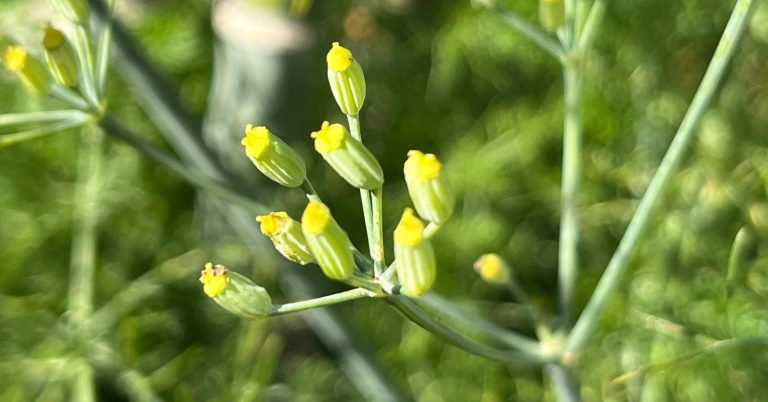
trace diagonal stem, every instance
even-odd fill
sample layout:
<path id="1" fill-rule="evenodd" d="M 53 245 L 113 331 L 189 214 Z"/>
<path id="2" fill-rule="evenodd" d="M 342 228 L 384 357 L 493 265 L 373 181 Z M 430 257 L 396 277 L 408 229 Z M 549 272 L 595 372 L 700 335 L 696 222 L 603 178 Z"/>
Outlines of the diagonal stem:
<path id="1" fill-rule="evenodd" d="M 566 59 L 566 55 L 561 45 L 541 30 L 525 20 L 516 14 L 509 11 L 501 7 L 494 7 L 493 9 L 505 22 L 558 60 L 562 62 Z"/>
<path id="2" fill-rule="evenodd" d="M 693 137 L 694 130 L 707 108 L 718 86 L 740 40 L 748 18 L 753 8 L 754 0 L 739 0 L 736 4 L 706 72 L 689 108 L 670 146 L 630 222 L 628 227 L 586 307 L 576 323 L 566 342 L 565 353 L 576 353 L 589 339 L 604 311 L 611 296 L 616 291 L 624 272 L 654 209 L 670 180 L 677 171 L 685 151 Z"/>

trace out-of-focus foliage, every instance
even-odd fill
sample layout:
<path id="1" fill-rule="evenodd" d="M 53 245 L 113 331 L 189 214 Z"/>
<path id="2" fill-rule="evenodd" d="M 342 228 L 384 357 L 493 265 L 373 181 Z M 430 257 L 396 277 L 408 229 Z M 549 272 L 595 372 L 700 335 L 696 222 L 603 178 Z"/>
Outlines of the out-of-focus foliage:
<path id="1" fill-rule="evenodd" d="M 225 313 L 203 295 L 195 279 L 206 260 L 220 261 L 250 277 L 279 297 L 277 253 L 266 249 L 254 258 L 234 235 L 204 235 L 195 210 L 195 190 L 125 146 L 109 143 L 100 205 L 95 303 L 97 313 L 129 290 L 147 292 L 138 304 L 111 318 L 98 340 L 72 340 L 62 322 L 66 306 L 78 140 L 72 131 L 0 151 L 0 400 L 58 400 L 69 395 L 69 382 L 84 347 L 95 363 L 99 400 L 140 400 L 151 393 L 167 400 L 358 400 L 362 398 L 298 315 L 250 324 Z M 559 64 L 491 14 L 459 1 L 382 0 L 351 2 L 316 2 L 306 21 L 316 33 L 318 61 L 337 39 L 353 50 L 365 71 L 369 92 L 361 115 L 364 139 L 385 169 L 385 235 L 390 246 L 391 232 L 408 200 L 401 169 L 409 148 L 440 155 L 460 197 L 455 215 L 434 239 L 439 269 L 436 291 L 502 324 L 531 332 L 520 309 L 503 290 L 480 281 L 471 267 L 481 253 L 497 252 L 509 262 L 518 280 L 544 310 L 553 311 L 556 289 L 562 113 L 562 81 Z M 698 130 L 698 137 L 634 258 L 633 267 L 578 364 L 585 400 L 700 401 L 760 400 L 768 391 L 766 343 L 744 342 L 721 350 L 711 345 L 718 340 L 768 336 L 768 258 L 764 245 L 768 232 L 768 138 L 768 4 L 760 2 L 722 87 Z M 682 117 L 704 71 L 730 11 L 731 1 L 628 0 L 610 3 L 593 51 L 584 61 L 584 135 L 579 302 L 585 304 Z M 362 301 L 341 307 L 349 312 L 396 385 L 421 401 L 535 401 L 554 398 L 537 368 L 505 367 L 470 355 L 444 344 L 381 303 Z M 161 70 L 173 80 L 185 102 L 199 112 L 205 111 L 213 46 L 208 2 L 118 0 L 118 11 Z M 319 190 L 360 247 L 365 244 L 357 194 L 311 155 L 310 170 Z M 45 22 L 55 17 L 47 2 L 13 0 L 0 3 L 0 26 L 24 44 L 38 44 Z M 111 110 L 156 142 L 161 138 L 132 98 L 131 88 L 115 77 L 109 88 Z M 0 72 L 0 112 L 22 111 L 43 108 L 6 72 Z M 743 274 L 726 286 L 729 253 L 737 231 L 744 226 L 755 238 L 744 259 Z M 328 89 L 319 84 L 309 95 L 327 107 L 315 114 L 342 121 Z M 702 349 L 704 355 L 612 381 L 640 366 L 667 361 Z M 535 1 L 505 1 L 506 5 L 531 21 L 537 21 Z M 306 121 L 306 144 L 318 121 Z M 306 73 L 325 81 L 324 68 Z"/>

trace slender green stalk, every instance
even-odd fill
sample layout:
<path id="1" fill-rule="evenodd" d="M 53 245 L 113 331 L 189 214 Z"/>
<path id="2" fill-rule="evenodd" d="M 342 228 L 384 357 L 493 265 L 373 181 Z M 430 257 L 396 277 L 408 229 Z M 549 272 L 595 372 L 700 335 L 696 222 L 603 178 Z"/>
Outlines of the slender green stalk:
<path id="1" fill-rule="evenodd" d="M 359 189 L 360 193 L 365 222 L 366 232 L 370 256 L 375 261 L 377 260 L 375 253 L 376 248 L 374 228 L 373 225 L 373 212 L 371 192 L 369 190 Z M 351 136 L 362 142 L 359 118 L 356 114 L 355 116 L 347 115 Z M 376 269 L 376 264 L 374 264 L 374 277 L 378 277 L 381 272 Z"/>
<path id="2" fill-rule="evenodd" d="M 609 301 L 618 286 L 633 253 L 655 207 L 671 178 L 677 170 L 694 133 L 694 129 L 706 110 L 742 36 L 743 30 L 753 7 L 754 0 L 739 0 L 735 6 L 712 59 L 689 108 L 670 146 L 629 224 L 627 229 L 586 307 L 568 337 L 565 349 L 565 353 L 575 353 L 588 341 Z"/>
<path id="3" fill-rule="evenodd" d="M 273 305 L 269 315 L 276 316 L 288 314 L 331 305 L 362 298 L 381 297 L 375 293 L 363 288 L 354 289 L 322 297 L 315 298 L 298 302 L 290 303 L 279 305 Z"/>
<path id="4" fill-rule="evenodd" d="M 439 230 L 441 226 L 441 224 L 433 222 L 429 222 L 425 228 L 423 234 L 426 239 L 431 239 Z"/>
<path id="5" fill-rule="evenodd" d="M 98 215 L 98 197 L 101 181 L 103 136 L 96 128 L 82 131 L 78 173 L 78 182 L 75 196 L 74 229 L 70 267 L 70 279 L 67 314 L 71 326 L 77 330 L 82 330 L 93 309 L 93 286 L 96 263 L 96 226 Z M 74 376 L 73 393 L 74 400 L 91 401 L 95 400 L 94 394 L 93 371 L 89 364 L 85 364 Z M 88 334 L 80 334 L 87 338 Z"/>
<path id="6" fill-rule="evenodd" d="M 755 237 L 747 227 L 742 227 L 737 233 L 732 244 L 731 251 L 729 257 L 727 275 L 725 285 L 725 298 L 726 302 L 733 293 L 738 285 L 743 283 L 749 268 L 747 261 L 749 257 L 749 252 L 755 247 Z"/>
<path id="7" fill-rule="evenodd" d="M 590 48 L 592 44 L 601 22 L 605 13 L 606 3 L 605 5 L 605 0 L 595 0 L 590 10 L 586 21 L 578 38 L 577 51 L 582 54 Z"/>
<path id="8" fill-rule="evenodd" d="M 577 31 L 577 6 L 578 0 L 564 0 L 565 16 L 565 32 L 564 45 L 567 51 L 573 50 L 576 39 Z"/>
<path id="9" fill-rule="evenodd" d="M 557 397 L 558 402 L 580 402 L 582 399 L 580 393 L 580 387 L 573 374 L 561 365 L 552 363 L 545 366 L 545 370 L 552 381 Z"/>
<path id="10" fill-rule="evenodd" d="M 558 273 L 559 289 L 559 307 L 562 324 L 566 327 L 570 327 L 571 317 L 571 311 L 574 307 L 574 295 L 578 272 L 578 233 L 579 229 L 578 214 L 578 195 L 581 172 L 581 143 L 582 131 L 580 117 L 580 74 L 578 61 L 570 60 L 564 64 L 564 88 L 565 96 L 562 179 L 561 198 L 561 212 Z"/>
<path id="11" fill-rule="evenodd" d="M 321 199 L 314 188 L 309 180 L 310 179 L 305 179 L 302 183 L 300 187 L 305 193 L 308 199 L 312 201 L 322 202 Z"/>
<path id="12" fill-rule="evenodd" d="M 27 141 L 55 134 L 65 130 L 83 125 L 90 117 L 86 115 L 82 116 L 78 116 L 25 131 L 0 135 L 0 148 L 6 147 Z"/>
<path id="13" fill-rule="evenodd" d="M 97 94 L 94 67 L 94 57 L 90 34 L 84 26 L 77 25 L 75 32 L 74 46 L 81 70 L 81 87 L 83 95 L 91 108 L 98 109 L 99 105 L 99 99 Z"/>
<path id="14" fill-rule="evenodd" d="M 80 118 L 85 118 L 83 121 L 87 120 L 88 115 L 79 110 L 56 110 L 52 111 L 20 113 L 4 114 L 0 115 L 0 128 L 13 127 L 11 126 L 37 124 L 55 122 L 65 120 Z"/>
<path id="15" fill-rule="evenodd" d="M 455 326 L 462 327 L 466 331 L 474 331 L 481 332 L 484 336 L 495 340 L 507 346 L 512 348 L 537 354 L 540 353 L 540 343 L 535 340 L 499 326 L 491 322 L 486 320 L 474 313 L 466 311 L 460 306 L 445 299 L 432 291 L 412 303 L 420 309 L 420 304 L 425 305 L 442 316 L 450 319 Z"/>
<path id="16" fill-rule="evenodd" d="M 99 96 L 103 96 L 104 94 L 110 56 L 110 50 L 112 42 L 112 17 L 114 10 L 114 6 L 115 0 L 108 0 L 107 3 L 106 22 L 102 27 L 101 35 L 99 36 L 97 53 L 96 56 L 96 70 L 95 74 L 96 80 L 96 91 Z"/>
<path id="17" fill-rule="evenodd" d="M 494 361 L 501 362 L 507 364 L 541 364 L 547 361 L 547 357 L 528 351 L 514 351 L 504 350 L 488 346 L 469 339 L 437 321 L 431 317 L 419 308 L 408 298 L 401 296 L 389 296 L 385 300 L 391 304 L 407 318 L 423 328 L 451 344 L 469 353 Z"/>
<path id="18" fill-rule="evenodd" d="M 566 58 L 566 54 L 561 45 L 541 30 L 528 22 L 516 14 L 508 10 L 501 7 L 494 7 L 493 9 L 505 22 L 558 60 L 564 62 Z"/>
<path id="19" fill-rule="evenodd" d="M 101 120 L 100 124 L 108 135 L 121 141 L 133 147 L 154 161 L 159 163 L 178 176 L 201 189 L 206 191 L 234 204 L 242 207 L 254 214 L 263 214 L 268 211 L 267 207 L 236 191 L 230 186 L 209 178 L 203 173 L 184 165 L 172 156 L 168 154 L 134 134 L 111 116 L 107 115 Z"/>
<path id="20" fill-rule="evenodd" d="M 383 273 L 386 266 L 384 251 L 383 230 L 383 189 L 380 187 L 371 193 L 372 197 L 372 205 L 374 244 L 374 250 L 372 254 L 374 261 L 374 273 L 375 277 L 379 277 Z"/>
<path id="21" fill-rule="evenodd" d="M 80 110 L 88 112 L 91 111 L 91 108 L 85 100 L 77 93 L 68 88 L 61 86 L 57 84 L 52 84 L 49 90 L 49 94 L 52 98 L 57 99 L 71 106 Z"/>

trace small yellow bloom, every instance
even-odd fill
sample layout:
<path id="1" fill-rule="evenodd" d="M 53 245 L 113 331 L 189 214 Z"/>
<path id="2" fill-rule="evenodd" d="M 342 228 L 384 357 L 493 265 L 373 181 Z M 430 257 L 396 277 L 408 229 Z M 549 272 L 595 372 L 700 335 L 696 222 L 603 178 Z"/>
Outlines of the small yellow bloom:
<path id="1" fill-rule="evenodd" d="M 242 139 L 241 143 L 245 148 L 246 155 L 261 172 L 272 180 L 286 187 L 299 187 L 306 178 L 306 167 L 302 158 L 296 151 L 278 137 L 273 134 L 265 127 L 248 124 L 245 130 L 246 136 Z"/>
<path id="2" fill-rule="evenodd" d="M 79 66 L 77 58 L 73 48 L 69 44 L 66 37 L 63 33 L 49 24 L 45 31 L 43 41 L 43 46 L 45 50 L 45 54 L 49 69 L 56 81 L 61 85 L 73 88 L 77 87 L 79 82 Z"/>
<path id="3" fill-rule="evenodd" d="M 366 86 L 364 74 L 360 65 L 353 57 L 351 52 L 334 41 L 332 48 L 328 53 L 326 58 L 328 66 L 327 72 L 330 88 L 337 103 L 343 113 L 350 116 L 358 115 L 364 102 L 366 94 Z"/>
<path id="4" fill-rule="evenodd" d="M 325 275 L 329 278 L 336 280 L 344 280 L 353 275 L 355 266 L 352 250 L 352 245 L 347 234 L 332 217 L 329 208 L 320 202 L 310 201 L 305 209 L 302 218 L 302 229 L 312 254 Z"/>
<path id="5" fill-rule="evenodd" d="M 484 280 L 490 283 L 503 284 L 509 282 L 510 278 L 509 268 L 501 257 L 494 253 L 489 253 L 481 256 L 474 264 L 474 268 L 481 277 Z"/>
<path id="6" fill-rule="evenodd" d="M 339 42 L 333 42 L 331 50 L 327 54 L 326 58 L 329 68 L 335 72 L 343 72 L 350 68 L 353 62 L 353 59 L 351 51 L 339 45 Z"/>
<path id="7" fill-rule="evenodd" d="M 245 128 L 246 136 L 242 139 L 241 143 L 245 148 L 247 156 L 251 158 L 258 159 L 264 152 L 270 143 L 270 132 L 266 127 L 262 126 L 255 127 L 249 123 Z"/>
<path id="8" fill-rule="evenodd" d="M 331 124 L 327 121 L 324 121 L 321 126 L 320 130 L 311 133 L 311 138 L 315 139 L 315 148 L 322 156 L 326 156 L 332 152 L 340 148 L 342 145 L 346 136 L 346 129 L 340 124 Z"/>
<path id="9" fill-rule="evenodd" d="M 310 201 L 307 206 L 302 216 L 302 226 L 305 232 L 315 235 L 319 234 L 324 231 L 331 219 L 330 209 L 322 203 L 314 201 Z"/>
<path id="10" fill-rule="evenodd" d="M 412 150 L 407 153 L 408 158 L 404 164 L 403 170 L 410 197 L 416 210 L 421 217 L 433 222 L 441 223 L 448 219 L 453 212 L 454 200 L 453 192 L 449 184 L 442 175 L 442 164 L 434 154 L 425 154 L 417 150 Z"/>
<path id="11" fill-rule="evenodd" d="M 27 53 L 22 47 L 9 46 L 6 51 L 5 58 L 5 62 L 8 69 L 13 72 L 20 72 L 25 66 L 27 58 Z"/>
<path id="12" fill-rule="evenodd" d="M 203 285 L 203 289 L 206 295 L 212 298 L 218 297 L 226 288 L 229 278 L 228 272 L 224 266 L 217 264 L 215 266 L 210 262 L 205 265 L 205 269 L 201 273 L 199 280 Z"/>
<path id="13" fill-rule="evenodd" d="M 285 257 L 294 262 L 304 265 L 314 261 L 300 224 L 291 218 L 286 212 L 281 211 L 279 212 L 273 212 L 268 215 L 259 216 L 255 219 L 261 224 L 261 230 L 273 243 L 276 249 Z"/>
<path id="14" fill-rule="evenodd" d="M 413 247 L 419 245 L 423 239 L 423 232 L 425 227 L 422 221 L 414 215 L 414 211 L 410 208 L 406 208 L 399 223 L 394 232 L 394 241 L 400 244 Z"/>

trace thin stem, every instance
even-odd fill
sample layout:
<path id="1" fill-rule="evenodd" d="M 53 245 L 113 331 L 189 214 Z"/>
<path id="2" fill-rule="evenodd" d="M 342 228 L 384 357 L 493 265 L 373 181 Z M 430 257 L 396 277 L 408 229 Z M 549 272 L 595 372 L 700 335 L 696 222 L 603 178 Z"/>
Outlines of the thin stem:
<path id="1" fill-rule="evenodd" d="M 85 26 L 76 25 L 75 48 L 79 61 L 81 70 L 81 86 L 83 94 L 86 100 L 91 108 L 98 109 L 99 102 L 96 87 L 96 83 L 94 73 L 94 58 L 90 35 Z"/>
<path id="2" fill-rule="evenodd" d="M 103 136 L 96 128 L 88 130 L 82 130 L 78 172 L 78 182 L 76 190 L 74 220 L 75 224 L 72 245 L 72 255 L 70 263 L 70 278 L 67 314 L 71 326 L 77 330 L 85 330 L 85 324 L 93 309 L 93 286 L 96 263 L 96 226 L 98 215 L 98 197 L 101 181 L 101 174 L 103 147 Z M 93 370 L 86 364 L 74 377 L 74 392 L 76 400 L 93 401 L 94 397 Z M 87 333 L 81 336 L 88 337 Z"/>
<path id="3" fill-rule="evenodd" d="M 485 336 L 495 340 L 509 347 L 525 351 L 538 353 L 540 349 L 539 343 L 535 340 L 499 326 L 491 322 L 486 320 L 474 313 L 466 311 L 455 303 L 450 302 L 434 292 L 432 292 L 419 298 L 415 305 L 423 304 L 443 316 L 451 320 L 455 325 L 462 326 L 465 331 L 476 331 L 480 332 Z"/>
<path id="4" fill-rule="evenodd" d="M 577 0 L 564 0 L 565 18 L 565 41 L 564 45 L 567 52 L 573 49 L 575 43 L 577 31 Z"/>
<path id="5" fill-rule="evenodd" d="M 492 10 L 496 12 L 505 22 L 558 60 L 562 62 L 566 59 L 566 54 L 561 45 L 545 33 L 516 14 L 508 10 L 501 7 L 494 7 Z"/>
<path id="6" fill-rule="evenodd" d="M 373 221 L 374 247 L 374 251 L 372 254 L 374 261 L 374 274 L 376 278 L 383 272 L 386 265 L 384 252 L 383 231 L 383 192 L 381 187 L 380 187 L 371 193 L 372 197 L 372 205 L 373 209 L 372 214 Z"/>
<path id="7" fill-rule="evenodd" d="M 574 307 L 574 295 L 578 272 L 578 196 L 581 168 L 581 143 L 582 131 L 580 117 L 580 74 L 577 62 L 571 61 L 564 64 L 564 87 L 565 97 L 562 182 L 561 199 L 561 213 L 558 269 L 560 314 L 563 326 L 569 327 L 571 322 L 571 314 Z"/>
<path id="8" fill-rule="evenodd" d="M 606 3 L 605 5 L 605 0 L 595 0 L 591 7 L 586 21 L 578 38 L 577 50 L 581 53 L 585 52 L 590 48 L 605 13 Z"/>
<path id="9" fill-rule="evenodd" d="M 133 147 L 146 156 L 164 166 L 173 173 L 190 183 L 201 189 L 209 192 L 225 200 L 242 207 L 254 214 L 264 214 L 268 208 L 244 195 L 235 191 L 229 186 L 209 178 L 203 173 L 184 165 L 173 157 L 133 133 L 113 118 L 107 114 L 100 123 L 108 135 L 121 141 Z"/>
<path id="10" fill-rule="evenodd" d="M 46 123 L 85 117 L 84 122 L 89 117 L 88 115 L 79 110 L 53 110 L 55 111 L 34 112 L 22 113 L 4 114 L 0 115 L 0 126 L 1 128 L 18 125 L 24 125 Z"/>
<path id="11" fill-rule="evenodd" d="M 371 257 L 375 262 L 377 259 L 375 255 L 376 247 L 373 223 L 373 212 L 371 192 L 368 190 L 360 189 L 360 194 L 364 217 L 369 251 Z M 357 115 L 347 115 L 351 136 L 360 141 L 362 141 L 359 119 Z M 374 277 L 379 277 L 380 273 L 375 264 L 374 265 Z"/>
<path id="12" fill-rule="evenodd" d="M 469 339 L 442 324 L 431 317 L 413 304 L 411 300 L 402 296 L 389 296 L 385 300 L 392 305 L 407 318 L 423 328 L 451 344 L 469 353 L 494 361 L 510 364 L 540 364 L 547 361 L 547 357 L 524 351 L 514 351 L 504 350 L 488 346 Z"/>
<path id="13" fill-rule="evenodd" d="M 57 84 L 53 84 L 50 88 L 48 93 L 51 97 L 59 100 L 73 107 L 86 112 L 91 111 L 91 108 L 81 95 L 75 92 L 68 88 L 61 86 Z"/>
<path id="14" fill-rule="evenodd" d="M 381 297 L 375 293 L 363 288 L 358 288 L 346 291 L 327 296 L 315 298 L 303 301 L 278 305 L 273 305 L 269 315 L 276 316 L 288 314 L 331 305 L 362 298 Z"/>
<path id="15" fill-rule="evenodd" d="M 318 202 L 322 202 L 321 199 L 312 185 L 308 178 L 305 178 L 305 179 L 300 186 L 300 187 L 304 192 L 309 200 Z"/>
<path id="16" fill-rule="evenodd" d="M 83 125 L 90 117 L 86 115 L 77 117 L 52 123 L 47 125 L 24 131 L 0 135 L 0 148 L 31 140 L 58 133 L 58 132 Z"/>
<path id="17" fill-rule="evenodd" d="M 426 226 L 424 230 L 423 235 L 426 239 L 431 239 L 439 230 L 441 226 L 441 224 L 433 222 L 429 222 L 427 226 Z"/>
<path id="18" fill-rule="evenodd" d="M 566 368 L 558 364 L 547 364 L 545 370 L 551 379 L 556 393 L 558 402 L 580 402 L 582 399 L 580 393 L 580 387 L 577 380 L 574 377 Z"/>
<path id="19" fill-rule="evenodd" d="M 98 48 L 96 58 L 96 90 L 98 95 L 103 96 L 105 89 L 106 80 L 107 76 L 110 56 L 110 51 L 112 40 L 112 15 L 114 11 L 114 6 L 115 0 L 108 0 L 106 5 L 107 9 L 105 21 L 102 26 L 102 32 L 99 38 Z"/>
<path id="20" fill-rule="evenodd" d="M 706 110 L 716 90 L 740 40 L 746 23 L 753 8 L 754 0 L 739 0 L 735 6 L 712 59 L 689 108 L 670 146 L 629 224 L 627 229 L 586 307 L 574 327 L 566 342 L 565 353 L 575 353 L 586 343 L 594 330 L 611 296 L 619 285 L 622 276 L 655 207 L 671 178 L 677 170 L 694 133 L 694 129 Z"/>

